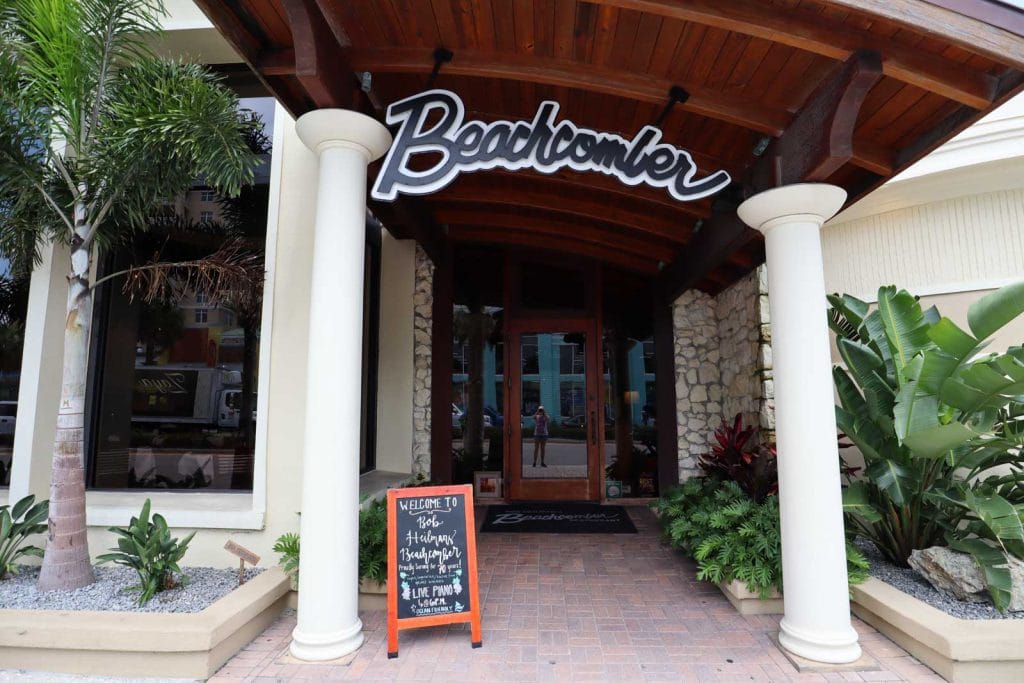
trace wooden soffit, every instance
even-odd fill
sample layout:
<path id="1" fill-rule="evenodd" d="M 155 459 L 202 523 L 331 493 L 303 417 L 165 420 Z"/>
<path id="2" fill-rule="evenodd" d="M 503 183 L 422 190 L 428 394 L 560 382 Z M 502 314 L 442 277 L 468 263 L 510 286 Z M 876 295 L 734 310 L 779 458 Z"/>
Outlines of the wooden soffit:
<path id="1" fill-rule="evenodd" d="M 654 279 L 666 300 L 691 287 L 717 293 L 764 260 L 760 237 L 737 220 L 734 207 L 748 195 L 780 184 L 816 180 L 841 185 L 856 200 L 1019 91 L 1024 83 L 1024 12 L 992 0 L 511 0 L 197 0 L 200 6 L 281 102 L 296 116 L 320 107 L 353 108 L 382 119 L 387 104 L 427 89 L 439 46 L 453 52 L 431 83 L 459 94 L 470 118 L 486 120 L 531 118 L 542 100 L 557 100 L 561 117 L 591 129 L 632 137 L 641 127 L 659 120 L 674 85 L 689 95 L 660 121 L 665 141 L 690 151 L 701 172 L 729 171 L 734 185 L 714 198 L 681 204 L 662 190 L 625 186 L 598 174 L 488 171 L 462 176 L 437 195 L 370 205 L 393 234 L 417 240 L 435 255 L 446 241 L 521 246 L 572 253 Z"/>

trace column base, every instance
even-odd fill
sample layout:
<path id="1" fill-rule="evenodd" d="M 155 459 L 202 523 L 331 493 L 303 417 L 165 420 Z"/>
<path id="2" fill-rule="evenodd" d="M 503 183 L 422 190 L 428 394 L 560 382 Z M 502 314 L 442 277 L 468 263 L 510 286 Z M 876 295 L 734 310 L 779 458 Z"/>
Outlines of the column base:
<path id="1" fill-rule="evenodd" d="M 848 631 L 827 635 L 816 632 L 810 632 L 793 627 L 783 618 L 780 623 L 779 642 L 789 652 L 806 659 L 829 664 L 846 664 L 858 660 L 862 654 L 856 631 L 851 626 Z"/>
<path id="2" fill-rule="evenodd" d="M 361 620 L 357 619 L 354 625 L 347 629 L 328 634 L 310 633 L 302 632 L 298 626 L 293 630 L 291 643 L 289 648 L 291 655 L 299 659 L 307 661 L 326 661 L 340 658 L 352 653 L 359 649 L 363 643 L 364 639 Z"/>

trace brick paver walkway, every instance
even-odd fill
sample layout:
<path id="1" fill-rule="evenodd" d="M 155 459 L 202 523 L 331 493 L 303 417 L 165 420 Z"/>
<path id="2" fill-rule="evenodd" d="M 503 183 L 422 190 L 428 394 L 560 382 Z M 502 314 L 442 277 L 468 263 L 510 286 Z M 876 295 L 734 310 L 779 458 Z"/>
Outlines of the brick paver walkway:
<path id="1" fill-rule="evenodd" d="M 659 543 L 654 515 L 642 507 L 629 510 L 641 533 L 632 535 L 478 534 L 479 580 L 483 610 L 483 648 L 472 650 L 467 625 L 401 631 L 399 659 L 387 660 L 385 612 L 363 613 L 366 642 L 349 666 L 303 664 L 288 660 L 287 647 L 296 616 L 290 610 L 218 672 L 213 681 L 357 680 L 364 681 L 608 681 L 620 682 L 739 681 L 942 681 L 934 673 L 866 624 L 855 620 L 864 650 L 879 661 L 882 671 L 799 674 L 771 641 L 778 628 L 778 616 L 740 617 L 714 585 L 695 581 L 693 563 Z"/>

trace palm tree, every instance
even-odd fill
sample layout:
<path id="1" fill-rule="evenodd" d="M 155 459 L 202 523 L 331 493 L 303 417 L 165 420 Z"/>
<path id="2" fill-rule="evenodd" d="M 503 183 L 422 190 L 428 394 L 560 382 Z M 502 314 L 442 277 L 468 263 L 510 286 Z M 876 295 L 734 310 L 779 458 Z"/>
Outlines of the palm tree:
<path id="1" fill-rule="evenodd" d="M 93 288 L 91 265 L 96 252 L 124 242 L 147 226 L 147 217 L 164 202 L 181 193 L 200 175 L 223 194 L 234 195 L 251 179 L 255 159 L 245 143 L 235 97 L 202 67 L 155 57 L 148 47 L 164 13 L 160 0 L 8 0 L 0 18 L 0 245 L 28 245 L 34 255 L 47 240 L 67 244 L 70 253 L 61 399 L 54 445 L 48 540 L 39 582 L 40 590 L 77 588 L 94 581 L 86 540 L 83 452 L 83 428 Z M 155 267 L 132 270 L 130 283 L 137 284 L 150 274 L 167 274 Z M 166 278 L 149 292 L 166 289 Z"/>

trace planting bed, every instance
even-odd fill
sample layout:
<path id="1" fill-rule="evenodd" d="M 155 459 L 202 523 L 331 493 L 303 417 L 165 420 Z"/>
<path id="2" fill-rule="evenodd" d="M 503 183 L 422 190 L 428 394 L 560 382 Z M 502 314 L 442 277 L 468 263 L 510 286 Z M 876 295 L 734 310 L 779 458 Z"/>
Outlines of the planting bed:
<path id="1" fill-rule="evenodd" d="M 129 589 L 139 581 L 133 569 L 122 567 L 96 567 L 96 583 L 73 591 L 54 591 L 42 593 L 35 589 L 39 568 L 23 567 L 16 577 L 0 582 L 0 609 L 69 610 L 180 613 L 200 612 L 238 587 L 238 571 L 233 570 L 193 567 L 184 568 L 187 585 L 156 594 L 145 606 L 138 606 L 138 592 Z M 251 568 L 246 571 L 248 581 L 264 570 Z"/>
<path id="2" fill-rule="evenodd" d="M 871 563 L 870 575 L 899 590 L 947 614 L 960 619 L 1024 619 L 1024 612 L 1011 612 L 1001 613 L 989 602 L 981 602 L 975 603 L 962 601 L 942 593 L 937 590 L 913 569 L 898 567 L 887 561 L 875 548 L 871 543 L 858 539 L 855 543 Z"/>

